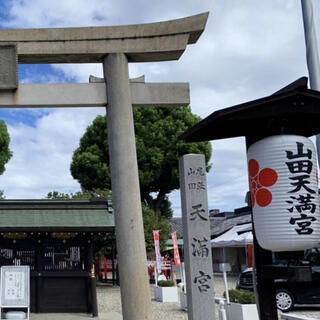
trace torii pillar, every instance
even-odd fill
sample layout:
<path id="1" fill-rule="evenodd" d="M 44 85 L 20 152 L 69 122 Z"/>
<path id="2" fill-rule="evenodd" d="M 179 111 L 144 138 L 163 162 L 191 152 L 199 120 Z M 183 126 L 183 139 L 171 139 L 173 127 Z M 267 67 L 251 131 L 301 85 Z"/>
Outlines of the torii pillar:
<path id="1" fill-rule="evenodd" d="M 132 104 L 139 105 L 139 100 L 146 105 L 164 105 L 160 97 L 175 96 L 176 85 L 166 87 L 165 93 L 156 86 L 140 84 L 134 86 L 129 82 L 128 69 L 128 62 L 144 62 L 178 60 L 188 45 L 195 43 L 203 32 L 209 13 L 203 13 L 195 16 L 164 22 L 126 26 L 81 28 L 0 30 L 0 40 L 17 46 L 18 63 L 103 63 L 107 95 L 107 100 L 100 97 L 94 103 L 91 98 L 92 93 L 101 94 L 101 84 L 91 84 L 80 89 L 79 85 L 22 85 L 14 92 L 0 92 L 0 107 L 37 107 L 41 101 L 44 106 L 77 106 L 77 98 L 80 105 L 87 106 L 99 105 L 102 101 L 106 101 L 112 188 L 115 213 L 116 236 L 118 253 L 123 320 L 151 320 L 151 306 L 141 205 L 132 108 Z M 59 101 L 58 105 L 48 101 L 45 93 Z M 72 91 L 72 98 L 64 96 L 69 87 Z M 185 93 L 181 85 L 178 91 Z M 77 97 L 78 93 L 82 98 Z"/>
<path id="2" fill-rule="evenodd" d="M 106 81 L 108 101 L 107 112 L 108 136 L 112 189 L 115 214 L 116 234 L 121 293 L 123 319 L 151 319 L 150 291 L 146 265 L 146 255 L 142 213 L 135 139 L 132 107 L 129 81 L 127 57 L 122 53 L 108 54 L 104 59 L 104 72 Z"/>

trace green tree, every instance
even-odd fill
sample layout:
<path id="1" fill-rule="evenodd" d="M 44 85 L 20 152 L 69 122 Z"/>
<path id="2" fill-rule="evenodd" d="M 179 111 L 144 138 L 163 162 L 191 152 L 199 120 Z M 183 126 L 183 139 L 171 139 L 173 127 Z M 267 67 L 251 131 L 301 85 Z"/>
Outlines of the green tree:
<path id="1" fill-rule="evenodd" d="M 0 120 L 0 175 L 4 173 L 5 169 L 5 164 L 9 161 L 12 156 L 12 153 L 9 148 L 10 141 L 10 137 L 8 131 L 7 132 L 7 127 L 4 121 L 2 120 Z"/>
<path id="2" fill-rule="evenodd" d="M 144 227 L 144 231 L 146 247 L 146 251 L 149 252 L 154 251 L 153 230 L 159 230 L 159 235 L 160 249 L 163 250 L 165 246 L 165 242 L 170 238 L 171 229 L 167 219 L 166 218 L 156 214 L 153 210 L 146 206 L 142 204 L 143 219 Z"/>
<path id="3" fill-rule="evenodd" d="M 134 108 L 134 115 L 137 153 L 141 195 L 141 200 L 158 214 L 159 212 L 164 216 L 171 217 L 172 213 L 168 199 L 169 192 L 179 188 L 179 178 L 178 159 L 183 155 L 189 153 L 201 153 L 205 155 L 208 171 L 210 168 L 209 161 L 212 153 L 211 144 L 208 142 L 192 143 L 186 143 L 178 139 L 183 132 L 201 120 L 199 117 L 191 113 L 191 109 L 186 107 L 166 108 Z M 80 145 L 74 152 L 70 168 L 72 176 L 77 179 L 84 189 L 89 190 L 94 188 L 107 189 L 111 188 L 106 122 L 105 116 L 98 116 L 88 128 L 80 141 Z"/>
<path id="4" fill-rule="evenodd" d="M 89 199 L 93 197 L 94 195 L 101 196 L 108 198 L 111 194 L 109 190 L 105 190 L 95 189 L 91 192 L 87 191 L 79 191 L 75 193 L 69 193 L 71 194 L 65 193 L 61 193 L 57 191 L 53 191 L 48 193 L 46 197 L 46 199 L 55 200 L 61 200 L 80 199 Z"/>

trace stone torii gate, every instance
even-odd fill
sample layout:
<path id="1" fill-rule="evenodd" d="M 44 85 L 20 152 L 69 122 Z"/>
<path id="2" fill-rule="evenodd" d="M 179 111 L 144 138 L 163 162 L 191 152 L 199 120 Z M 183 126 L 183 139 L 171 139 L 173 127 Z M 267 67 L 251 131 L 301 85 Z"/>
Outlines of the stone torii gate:
<path id="1" fill-rule="evenodd" d="M 187 83 L 168 84 L 146 83 L 142 81 L 129 81 L 128 70 L 128 62 L 144 62 L 178 60 L 188 45 L 195 43 L 203 32 L 208 16 L 208 12 L 186 18 L 163 22 L 125 26 L 74 28 L 32 29 L 22 29 L 0 30 L 0 108 L 22 107 L 76 107 L 107 106 L 107 118 L 113 200 L 115 212 L 116 236 L 118 252 L 123 320 L 151 320 L 151 307 L 141 207 L 132 105 L 147 106 L 180 106 L 189 104 L 189 88 Z M 30 84 L 18 85 L 17 76 L 17 63 L 103 63 L 104 77 L 105 83 L 73 84 Z"/>

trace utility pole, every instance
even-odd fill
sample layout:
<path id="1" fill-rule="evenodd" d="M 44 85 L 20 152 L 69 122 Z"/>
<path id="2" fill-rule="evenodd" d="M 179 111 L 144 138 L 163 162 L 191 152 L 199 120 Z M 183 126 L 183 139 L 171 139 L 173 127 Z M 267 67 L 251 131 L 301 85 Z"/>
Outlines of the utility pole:
<path id="1" fill-rule="evenodd" d="M 312 4 L 312 0 L 301 0 L 302 13 L 303 17 L 304 30 L 305 36 L 306 50 L 307 64 L 310 82 L 310 88 L 314 90 L 320 91 L 320 68 L 317 41 L 316 33 L 314 23 L 313 9 Z M 316 141 L 317 151 L 319 166 L 320 164 L 320 135 L 316 135 Z"/>

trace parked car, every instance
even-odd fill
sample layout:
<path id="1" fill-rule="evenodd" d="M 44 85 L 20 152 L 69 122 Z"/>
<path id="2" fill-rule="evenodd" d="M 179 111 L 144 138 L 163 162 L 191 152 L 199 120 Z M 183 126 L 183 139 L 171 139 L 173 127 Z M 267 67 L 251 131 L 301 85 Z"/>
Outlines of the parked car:
<path id="1" fill-rule="evenodd" d="M 288 279 L 284 279 L 278 278 L 274 279 L 276 291 L 276 300 L 277 308 L 284 312 L 291 310 L 295 305 L 302 304 L 320 304 L 320 248 L 314 248 L 305 252 L 282 254 L 287 259 L 277 259 L 277 255 L 281 258 L 281 254 L 275 254 L 273 263 L 276 265 L 282 265 L 288 267 L 304 267 L 309 266 L 311 267 L 312 275 L 311 281 L 295 281 Z M 246 268 L 240 275 L 237 284 L 237 289 L 248 291 L 253 291 L 253 272 L 252 268 Z M 291 254 L 293 258 L 289 258 Z"/>

